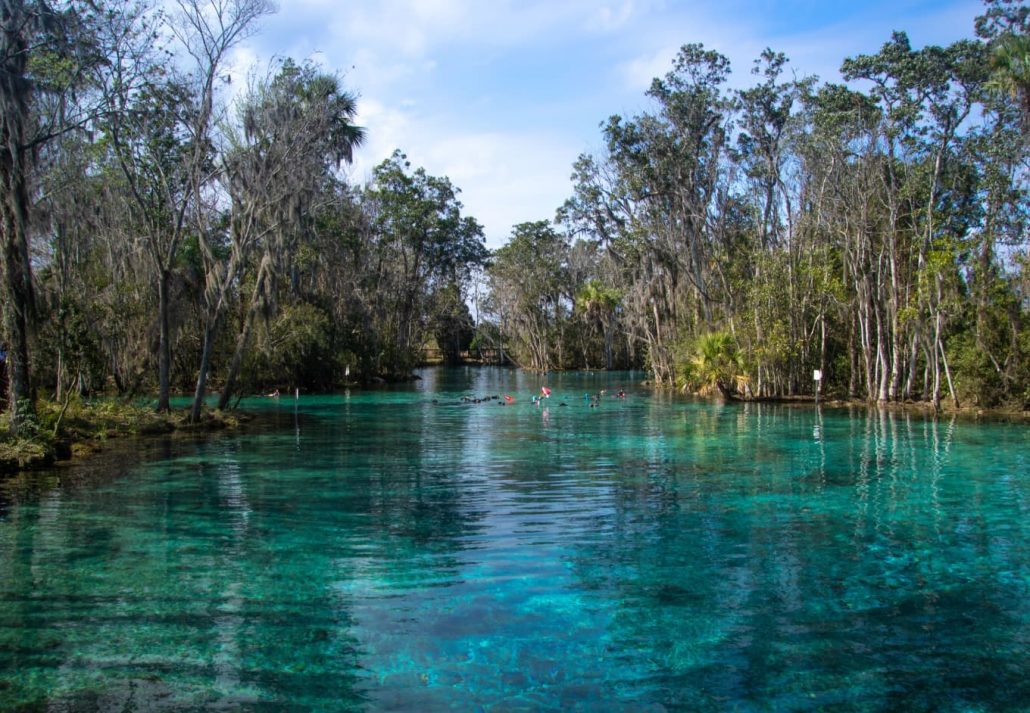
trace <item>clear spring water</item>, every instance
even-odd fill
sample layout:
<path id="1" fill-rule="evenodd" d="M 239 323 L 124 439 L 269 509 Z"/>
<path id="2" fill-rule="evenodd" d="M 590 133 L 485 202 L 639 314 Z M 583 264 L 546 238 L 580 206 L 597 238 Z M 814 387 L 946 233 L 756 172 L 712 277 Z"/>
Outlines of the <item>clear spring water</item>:
<path id="1" fill-rule="evenodd" d="M 545 378 L 498 369 L 427 370 L 418 384 L 332 396 L 244 402 L 268 418 L 241 434 L 149 441 L 100 460 L 105 470 L 69 469 L 31 489 L 11 480 L 0 491 L 0 710 L 220 710 L 1028 710 L 1030 695 L 1030 427 L 933 421 L 901 414 L 764 405 L 715 405 L 646 392 L 628 375 L 551 375 L 547 408 L 530 403 Z M 623 386 L 629 393 L 591 408 L 583 393 Z M 461 396 L 516 395 L 514 405 L 461 403 Z"/>

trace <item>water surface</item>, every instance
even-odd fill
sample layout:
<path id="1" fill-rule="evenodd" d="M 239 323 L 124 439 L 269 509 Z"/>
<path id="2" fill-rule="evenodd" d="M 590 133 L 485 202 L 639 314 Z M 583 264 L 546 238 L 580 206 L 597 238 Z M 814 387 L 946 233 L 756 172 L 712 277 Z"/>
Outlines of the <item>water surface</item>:
<path id="1" fill-rule="evenodd" d="M 417 384 L 329 396 L 243 402 L 268 416 L 243 434 L 151 440 L 99 462 L 104 469 L 66 469 L 30 489 L 13 480 L 0 487 L 0 708 L 7 710 L 873 710 L 1025 710 L 1030 700 L 1030 429 L 1022 425 L 937 422 L 899 414 L 765 405 L 715 405 L 652 393 L 636 385 L 639 374 L 552 375 L 550 379 L 499 369 L 426 370 Z M 545 382 L 555 390 L 544 407 L 530 403 Z M 461 398 L 514 395 L 510 406 Z M 609 389 L 595 409 L 583 395 Z"/>

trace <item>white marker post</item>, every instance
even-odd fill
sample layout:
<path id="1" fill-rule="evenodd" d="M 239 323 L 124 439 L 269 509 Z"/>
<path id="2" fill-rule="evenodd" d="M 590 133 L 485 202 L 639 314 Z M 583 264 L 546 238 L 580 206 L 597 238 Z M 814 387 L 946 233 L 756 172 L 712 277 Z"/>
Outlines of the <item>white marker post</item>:
<path id="1" fill-rule="evenodd" d="M 822 371 L 817 369 L 813 371 L 813 379 L 815 382 L 816 387 L 815 390 L 815 402 L 817 406 L 819 403 L 820 389 L 821 387 Z"/>

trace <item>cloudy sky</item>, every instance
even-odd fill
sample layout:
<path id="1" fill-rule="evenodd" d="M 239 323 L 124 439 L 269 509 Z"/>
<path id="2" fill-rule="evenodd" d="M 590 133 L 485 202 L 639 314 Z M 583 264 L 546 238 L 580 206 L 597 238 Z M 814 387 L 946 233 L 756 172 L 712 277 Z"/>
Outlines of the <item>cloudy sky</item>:
<path id="1" fill-rule="evenodd" d="M 374 166 L 398 148 L 433 175 L 446 175 L 461 189 L 466 211 L 484 225 L 489 247 L 503 245 L 514 223 L 551 218 L 570 192 L 571 164 L 579 154 L 600 149 L 600 123 L 612 114 L 633 115 L 648 107 L 644 93 L 652 77 L 665 74 L 678 47 L 697 41 L 730 57 L 735 71 L 734 84 L 745 86 L 752 61 L 766 46 L 788 54 L 793 71 L 839 82 L 838 69 L 843 57 L 876 51 L 895 29 L 907 31 L 914 45 L 945 44 L 973 34 L 973 18 L 982 12 L 982 3 L 971 0 L 871 0 L 855 3 L 822 0 L 279 0 L 279 12 L 268 18 L 235 57 L 237 68 L 254 63 L 263 66 L 274 56 L 313 60 L 342 75 L 345 86 L 359 96 L 359 121 L 369 136 L 351 171 L 352 181 L 364 181 Z"/>

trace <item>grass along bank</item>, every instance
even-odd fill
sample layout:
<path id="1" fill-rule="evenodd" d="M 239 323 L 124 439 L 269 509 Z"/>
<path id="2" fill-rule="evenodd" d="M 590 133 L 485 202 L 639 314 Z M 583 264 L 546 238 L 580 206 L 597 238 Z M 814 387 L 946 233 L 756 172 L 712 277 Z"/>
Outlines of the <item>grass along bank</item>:
<path id="1" fill-rule="evenodd" d="M 101 449 L 106 441 L 117 438 L 166 433 L 181 430 L 210 430 L 238 426 L 239 416 L 216 411 L 204 411 L 200 423 L 189 423 L 187 411 L 158 413 L 149 405 L 111 400 L 83 401 L 76 400 L 63 404 L 43 399 L 36 403 L 36 419 L 22 428 L 17 437 L 9 435 L 9 415 L 5 412 L 0 419 L 0 474 L 17 472 L 50 465 L 57 461 L 88 455 Z"/>

